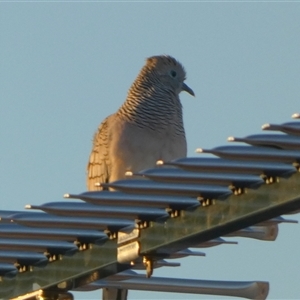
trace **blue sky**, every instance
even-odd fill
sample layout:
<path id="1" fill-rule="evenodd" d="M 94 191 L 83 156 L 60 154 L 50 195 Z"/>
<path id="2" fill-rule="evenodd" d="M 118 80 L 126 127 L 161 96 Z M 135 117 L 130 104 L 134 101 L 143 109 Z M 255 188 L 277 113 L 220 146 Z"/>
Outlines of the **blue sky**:
<path id="1" fill-rule="evenodd" d="M 299 58 L 300 40 L 300 2 L 245 1 L 161 2 L 118 2 L 110 3 L 98 1 L 65 2 L 61 1 L 30 1 L 9 2 L 0 1 L 0 96 L 1 105 L 0 116 L 1 151 L 0 170 L 0 209 L 21 210 L 27 204 L 40 204 L 51 201 L 63 201 L 62 195 L 67 192 L 78 193 L 85 190 L 85 170 L 93 135 L 99 123 L 108 115 L 116 111 L 125 99 L 129 87 L 143 65 L 146 57 L 159 54 L 169 54 L 180 60 L 187 70 L 187 84 L 196 92 L 196 99 L 185 93 L 181 94 L 188 145 L 188 156 L 195 156 L 196 147 L 209 148 L 226 144 L 227 137 L 232 135 L 239 137 L 260 132 L 260 127 L 265 123 L 280 123 L 289 121 L 292 114 L 300 111 L 299 105 L 300 89 L 300 62 Z M 237 238 L 239 246 L 226 245 L 205 250 L 207 258 L 181 258 L 182 267 L 175 269 L 164 268 L 155 271 L 155 275 L 202 279 L 229 280 L 263 280 L 271 282 L 269 299 L 298 299 L 300 294 L 299 275 L 300 225 L 281 225 L 278 239 L 274 242 L 263 242 Z M 183 295 L 131 291 L 128 299 L 182 299 Z M 91 293 L 76 293 L 77 299 L 99 299 L 100 295 L 98 291 Z M 189 295 L 185 299 L 212 299 L 206 296 Z M 292 218 L 300 220 L 297 215 Z"/>

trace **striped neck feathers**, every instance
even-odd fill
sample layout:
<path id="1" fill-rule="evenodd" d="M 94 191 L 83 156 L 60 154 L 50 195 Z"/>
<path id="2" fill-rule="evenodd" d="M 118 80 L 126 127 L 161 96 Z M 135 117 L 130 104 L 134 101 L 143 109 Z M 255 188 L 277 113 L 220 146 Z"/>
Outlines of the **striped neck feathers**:
<path id="1" fill-rule="evenodd" d="M 172 90 L 161 83 L 153 70 L 150 74 L 142 71 L 129 90 L 128 95 L 126 100 L 120 108 L 117 113 L 119 117 L 142 128 L 149 128 L 156 131 L 161 131 L 173 125 L 176 134 L 184 134 L 182 115 L 182 106 L 178 95 Z"/>

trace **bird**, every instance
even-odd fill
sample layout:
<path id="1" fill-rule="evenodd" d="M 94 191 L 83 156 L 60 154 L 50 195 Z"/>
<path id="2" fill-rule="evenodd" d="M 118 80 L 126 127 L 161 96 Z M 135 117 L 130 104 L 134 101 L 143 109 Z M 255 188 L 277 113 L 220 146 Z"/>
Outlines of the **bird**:
<path id="1" fill-rule="evenodd" d="M 108 183 L 126 178 L 125 173 L 129 171 L 135 173 L 148 168 L 154 167 L 158 160 L 168 161 L 187 156 L 187 145 L 183 121 L 182 105 L 179 98 L 180 92 L 184 91 L 195 97 L 193 90 L 185 83 L 186 73 L 181 63 L 171 56 L 167 55 L 158 55 L 147 58 L 145 64 L 129 89 L 126 100 L 116 112 L 105 119 L 100 125 L 94 136 L 92 149 L 87 166 L 87 186 L 89 191 L 102 190 L 101 183 Z"/>
<path id="2" fill-rule="evenodd" d="M 187 144 L 183 122 L 182 105 L 179 98 L 180 91 L 185 91 L 194 96 L 193 90 L 185 83 L 186 73 L 181 63 L 169 55 L 159 55 L 147 58 L 145 64 L 130 88 L 126 99 L 117 112 L 107 117 L 100 125 L 94 136 L 92 148 L 87 167 L 87 186 L 90 191 L 102 190 L 107 189 L 100 184 L 107 183 L 126 178 L 126 171 L 134 173 L 154 166 L 158 160 L 167 161 L 187 156 Z M 126 300 L 128 291 L 125 289 L 103 288 L 102 300 Z"/>

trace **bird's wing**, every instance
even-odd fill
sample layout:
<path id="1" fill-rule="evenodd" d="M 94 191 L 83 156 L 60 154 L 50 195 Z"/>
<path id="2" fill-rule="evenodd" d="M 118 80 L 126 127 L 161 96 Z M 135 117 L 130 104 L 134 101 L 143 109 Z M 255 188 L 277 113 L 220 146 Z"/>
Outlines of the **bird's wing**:
<path id="1" fill-rule="evenodd" d="M 110 171 L 109 148 L 109 121 L 108 119 L 113 116 L 110 116 L 104 120 L 99 126 L 97 131 L 94 136 L 93 144 L 93 148 L 89 158 L 89 161 L 87 167 L 87 186 L 88 190 L 102 190 L 102 188 L 94 185 L 97 183 L 104 183 L 109 182 Z"/>

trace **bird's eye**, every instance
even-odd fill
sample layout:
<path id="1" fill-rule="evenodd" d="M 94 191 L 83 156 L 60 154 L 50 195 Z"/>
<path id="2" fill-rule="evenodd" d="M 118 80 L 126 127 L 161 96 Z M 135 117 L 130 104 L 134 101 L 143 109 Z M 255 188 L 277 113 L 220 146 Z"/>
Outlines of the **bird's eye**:
<path id="1" fill-rule="evenodd" d="M 172 77 L 176 77 L 177 74 L 176 71 L 172 70 L 170 73 Z"/>

